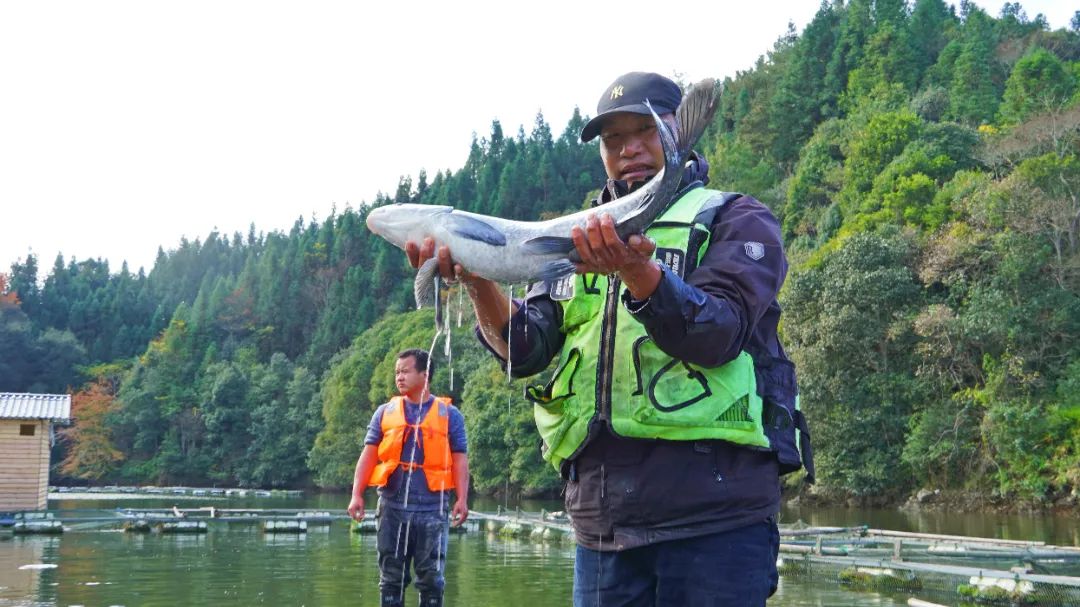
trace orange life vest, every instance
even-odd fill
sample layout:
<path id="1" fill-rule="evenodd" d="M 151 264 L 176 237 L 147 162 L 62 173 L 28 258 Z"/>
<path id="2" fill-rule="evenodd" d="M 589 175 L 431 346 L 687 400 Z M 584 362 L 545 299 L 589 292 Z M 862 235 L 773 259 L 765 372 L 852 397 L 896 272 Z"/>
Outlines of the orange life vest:
<path id="1" fill-rule="evenodd" d="M 383 436 L 378 448 L 379 462 L 373 470 L 368 484 L 374 486 L 385 486 L 393 472 L 400 466 L 410 469 L 422 468 L 430 491 L 446 491 L 454 488 L 451 453 L 448 435 L 449 423 L 449 408 L 453 406 L 450 398 L 437 396 L 424 418 L 416 425 L 407 424 L 404 409 L 404 397 L 398 396 L 393 398 L 383 412 L 381 423 Z M 417 448 L 423 451 L 423 463 L 418 465 L 411 462 L 401 462 L 406 433 L 409 427 L 420 440 Z"/>

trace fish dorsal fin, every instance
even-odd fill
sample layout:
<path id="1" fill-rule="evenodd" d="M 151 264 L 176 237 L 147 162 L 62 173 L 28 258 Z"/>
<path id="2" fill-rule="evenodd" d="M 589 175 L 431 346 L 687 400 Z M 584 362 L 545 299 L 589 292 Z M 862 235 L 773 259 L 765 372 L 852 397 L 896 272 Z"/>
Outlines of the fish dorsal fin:
<path id="1" fill-rule="evenodd" d="M 451 233 L 463 238 L 481 242 L 495 246 L 505 246 L 507 242 L 505 234 L 494 226 L 473 216 L 455 212 L 445 215 L 446 227 Z"/>

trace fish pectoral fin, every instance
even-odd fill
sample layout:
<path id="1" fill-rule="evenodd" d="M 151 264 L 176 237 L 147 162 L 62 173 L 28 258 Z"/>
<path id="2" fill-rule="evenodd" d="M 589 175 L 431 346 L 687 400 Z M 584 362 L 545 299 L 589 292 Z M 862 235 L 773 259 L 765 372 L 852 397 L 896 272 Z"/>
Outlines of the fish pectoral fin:
<path id="1" fill-rule="evenodd" d="M 522 247 L 525 252 L 532 254 L 542 255 L 555 254 L 566 254 L 575 249 L 571 237 L 549 236 L 538 236 L 522 242 Z"/>
<path id="2" fill-rule="evenodd" d="M 414 295 L 416 303 L 418 309 L 428 306 L 434 305 L 437 295 L 437 287 L 436 280 L 441 280 L 438 270 L 438 259 L 434 257 L 425 262 L 418 270 L 414 283 Z"/>
<path id="3" fill-rule="evenodd" d="M 576 271 L 576 267 L 574 263 L 566 259 L 561 259 L 544 263 L 540 270 L 539 278 L 543 280 L 553 282 L 558 280 L 565 276 L 572 274 Z"/>
<path id="4" fill-rule="evenodd" d="M 502 231 L 488 223 L 474 217 L 452 212 L 446 215 L 446 226 L 453 234 L 466 239 L 482 242 L 495 246 L 506 246 L 506 235 Z"/>

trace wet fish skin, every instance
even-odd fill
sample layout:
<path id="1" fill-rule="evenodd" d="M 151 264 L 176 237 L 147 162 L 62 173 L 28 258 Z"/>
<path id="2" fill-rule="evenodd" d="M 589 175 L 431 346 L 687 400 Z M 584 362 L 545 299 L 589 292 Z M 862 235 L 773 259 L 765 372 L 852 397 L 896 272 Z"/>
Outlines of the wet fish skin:
<path id="1" fill-rule="evenodd" d="M 448 246 L 456 262 L 472 273 L 493 281 L 514 284 L 556 279 L 574 272 L 579 257 L 570 237 L 571 230 L 575 225 L 584 229 L 590 216 L 600 213 L 608 214 L 615 220 L 617 233 L 625 241 L 630 235 L 640 233 L 667 208 L 677 191 L 689 152 L 711 120 L 717 107 L 717 87 L 714 80 L 706 79 L 689 90 L 676 113 L 682 133 L 678 137 L 656 113 L 652 112 L 664 153 L 664 167 L 648 183 L 631 194 L 607 203 L 600 209 L 589 209 L 549 220 L 533 222 L 509 220 L 455 209 L 448 206 L 417 204 L 390 204 L 370 209 L 365 222 L 369 229 L 403 250 L 407 241 L 420 242 L 431 237 L 437 246 Z M 433 257 L 419 268 L 414 286 L 418 307 L 433 302 L 439 265 Z"/>

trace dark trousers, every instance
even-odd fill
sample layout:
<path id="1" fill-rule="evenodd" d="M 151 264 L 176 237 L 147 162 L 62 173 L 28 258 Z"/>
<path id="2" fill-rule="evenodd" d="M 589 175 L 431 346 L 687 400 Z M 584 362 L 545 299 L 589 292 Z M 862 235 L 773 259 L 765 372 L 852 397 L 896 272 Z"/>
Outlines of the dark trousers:
<path id="1" fill-rule="evenodd" d="M 762 607 L 777 587 L 778 575 L 776 566 L 779 544 L 779 535 L 775 522 L 769 521 L 726 532 L 660 543 L 618 552 L 600 552 L 578 546 L 576 555 L 574 585 L 574 607 Z"/>
<path id="2" fill-rule="evenodd" d="M 410 568 L 415 572 L 417 589 L 420 593 L 422 604 L 440 605 L 445 583 L 444 575 L 448 537 L 448 518 L 436 511 L 428 512 L 406 512 L 381 505 L 378 517 L 377 545 L 382 606 L 395 606 L 403 604 L 404 590 L 411 581 Z"/>

